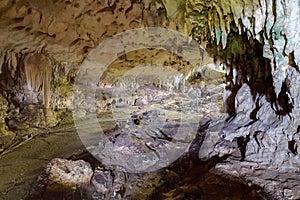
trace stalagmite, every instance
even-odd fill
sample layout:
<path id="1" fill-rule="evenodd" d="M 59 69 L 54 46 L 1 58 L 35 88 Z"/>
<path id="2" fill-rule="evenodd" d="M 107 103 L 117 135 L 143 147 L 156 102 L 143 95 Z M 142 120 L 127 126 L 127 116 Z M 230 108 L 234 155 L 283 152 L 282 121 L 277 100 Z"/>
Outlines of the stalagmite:
<path id="1" fill-rule="evenodd" d="M 42 89 L 43 97 L 43 103 L 45 108 L 49 108 L 50 87 L 52 71 L 52 68 L 50 59 L 44 54 L 40 53 L 35 53 L 37 54 L 30 55 L 25 59 L 24 63 L 25 67 L 25 71 L 28 88 L 31 92 L 36 92 Z"/>

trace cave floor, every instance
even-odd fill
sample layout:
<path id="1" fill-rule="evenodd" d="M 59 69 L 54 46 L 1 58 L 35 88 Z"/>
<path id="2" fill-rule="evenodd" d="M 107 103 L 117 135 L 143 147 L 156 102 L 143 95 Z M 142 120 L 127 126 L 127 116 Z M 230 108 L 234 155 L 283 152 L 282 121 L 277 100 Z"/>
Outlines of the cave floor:
<path id="1" fill-rule="evenodd" d="M 210 170 L 217 163 L 222 160 L 212 160 L 208 162 L 202 163 L 190 157 L 184 156 L 167 168 L 162 170 L 158 173 L 153 175 L 148 174 L 148 178 L 132 197 L 132 199 L 205 199 L 209 200 L 218 199 L 264 199 L 260 188 L 256 186 L 249 187 L 240 181 L 219 175 Z M 70 158 L 75 155 L 85 155 L 77 157 L 90 161 L 95 160 L 88 155 L 84 154 L 85 150 L 77 134 L 70 116 L 67 123 L 65 123 L 59 127 L 54 128 L 45 135 L 33 138 L 27 142 L 10 152 L 1 156 L 0 161 L 1 176 L 0 183 L 1 199 L 21 199 L 29 194 L 35 182 L 43 167 L 52 159 L 56 157 Z M 107 130 L 113 127 L 113 124 L 107 124 Z M 153 184 L 159 180 L 162 184 Z"/>
<path id="2" fill-rule="evenodd" d="M 182 138 L 177 138 L 172 133 L 177 130 L 176 126 L 181 122 L 180 127 L 185 130 L 194 123 L 191 119 L 197 115 L 197 119 L 205 117 L 204 113 L 205 108 L 198 110 L 195 109 L 194 98 L 186 99 L 186 97 L 179 96 L 177 99 L 164 93 L 162 95 L 156 90 L 159 97 L 164 97 L 162 105 L 157 104 L 156 100 L 140 106 L 127 106 L 123 104 L 114 105 L 114 109 L 97 113 L 99 123 L 107 138 L 115 144 L 117 148 L 125 148 L 129 152 L 133 150 L 143 151 L 143 149 L 136 144 L 144 143 L 143 147 L 147 146 L 146 150 L 154 151 L 157 157 L 161 158 L 162 153 L 158 155 L 159 148 L 174 141 L 178 141 Z M 202 163 L 197 158 L 201 141 L 197 141 L 196 147 L 192 152 L 192 154 L 185 155 L 171 165 L 158 171 L 146 173 L 146 177 L 140 187 L 135 187 L 137 191 L 131 191 L 130 199 L 229 199 L 264 199 L 260 188 L 256 186 L 248 186 L 241 181 L 228 178 L 211 171 L 216 163 L 225 161 L 222 158 Z M 52 128 L 46 132 L 42 132 L 33 137 L 18 147 L 7 153 L 0 156 L 0 168 L 1 172 L 0 189 L 1 199 L 21 199 L 29 195 L 43 167 L 51 160 L 56 157 L 65 158 L 72 158 L 76 155 L 86 152 L 87 143 L 83 145 L 75 127 L 71 113 L 68 113 L 63 119 L 59 126 Z M 217 108 L 218 100 L 214 101 L 204 102 L 208 109 L 207 114 L 213 108 Z M 98 144 L 99 139 L 95 140 L 98 135 L 93 133 L 89 139 L 95 144 Z M 140 96 L 145 97 L 149 90 L 144 90 Z M 132 135 L 134 139 L 139 139 L 138 142 L 127 136 Z M 106 152 L 111 152 L 115 149 L 108 148 Z M 143 99 L 137 99 L 135 103 L 142 102 Z M 86 128 L 91 128 L 88 122 L 86 122 Z M 82 159 L 89 160 L 84 156 L 78 156 Z M 141 174 L 136 176 L 145 176 L 145 172 Z M 159 129 L 165 126 L 169 127 L 165 129 Z M 136 185 L 134 177 L 132 183 Z M 129 162 L 134 164 L 135 160 Z M 196 104 L 198 108 L 200 104 Z M 161 143 L 156 141 L 164 141 Z M 135 167 L 139 165 L 131 165 Z"/>
<path id="3" fill-rule="evenodd" d="M 27 195 L 30 190 L 33 183 L 37 178 L 42 169 L 42 167 L 55 157 L 62 157 L 66 158 L 83 150 L 84 148 L 77 134 L 71 118 L 64 118 L 69 122 L 65 122 L 62 126 L 54 128 L 46 133 L 36 136 L 17 148 L 5 154 L 0 156 L 0 172 L 1 176 L 0 183 L 0 196 L 4 199 L 18 199 Z"/>

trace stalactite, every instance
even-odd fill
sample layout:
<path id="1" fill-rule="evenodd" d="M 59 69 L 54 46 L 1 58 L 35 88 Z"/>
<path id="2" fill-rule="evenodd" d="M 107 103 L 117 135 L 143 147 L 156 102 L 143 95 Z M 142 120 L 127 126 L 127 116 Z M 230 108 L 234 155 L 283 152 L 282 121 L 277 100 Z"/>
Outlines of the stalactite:
<path id="1" fill-rule="evenodd" d="M 24 60 L 26 78 L 28 87 L 31 92 L 36 92 L 42 90 L 43 98 L 43 104 L 45 108 L 49 108 L 50 88 L 51 78 L 52 72 L 52 68 L 50 59 L 44 54 L 42 53 L 35 53 L 37 54 L 30 55 Z"/>
<path id="2" fill-rule="evenodd" d="M 14 78 L 15 78 L 17 67 L 18 61 L 17 54 L 14 52 L 7 52 L 5 58 L 6 58 L 5 61 L 11 74 L 11 77 Z"/>

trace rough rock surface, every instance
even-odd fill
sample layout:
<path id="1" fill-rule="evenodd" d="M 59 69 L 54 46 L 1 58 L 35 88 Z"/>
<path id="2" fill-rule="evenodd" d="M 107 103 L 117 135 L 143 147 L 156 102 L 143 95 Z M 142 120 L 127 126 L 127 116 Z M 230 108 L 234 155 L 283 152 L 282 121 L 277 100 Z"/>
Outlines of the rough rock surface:
<path id="1" fill-rule="evenodd" d="M 152 86 L 142 86 L 132 92 L 135 93 L 134 100 L 130 100 L 133 96 L 129 95 L 117 99 L 106 112 L 111 111 L 116 124 L 114 133 L 105 134 L 106 139 L 98 139 L 98 146 L 90 146 L 89 149 L 96 156 L 100 158 L 103 163 L 120 165 L 130 172 L 143 172 L 156 170 L 173 162 L 183 153 L 192 141 L 197 132 L 199 120 L 206 118 L 219 118 L 222 114 L 223 108 L 218 106 L 221 99 L 222 87 L 203 88 L 189 93 L 178 93 Z M 100 123 L 113 120 L 110 118 L 102 118 Z M 214 111 L 209 110 L 210 107 L 215 107 Z M 103 115 L 100 111 L 99 115 Z"/>
<path id="2" fill-rule="evenodd" d="M 57 61 L 64 62 L 68 65 L 71 62 L 80 62 L 89 50 L 97 45 L 106 38 L 119 32 L 133 28 L 141 27 L 141 25 L 150 26 L 162 25 L 164 19 L 164 15 L 160 15 L 160 5 L 151 3 L 147 1 L 142 2 L 126 0 L 127 1 L 109 1 L 105 0 L 101 1 L 92 0 L 84 1 L 70 1 L 61 0 L 57 1 L 6 1 L 1 4 L 1 14 L 2 18 L 1 23 L 2 30 L 1 39 L 3 51 L 14 50 L 11 54 L 11 58 L 14 68 L 17 63 L 20 55 L 37 51 L 41 48 L 50 53 L 53 58 Z M 7 36 L 13 32 L 14 34 L 10 36 L 8 41 Z M 45 47 L 41 46 L 45 43 Z"/>
<path id="3" fill-rule="evenodd" d="M 32 195 L 27 198 L 32 199 L 53 199 L 57 198 L 72 199 L 93 199 L 97 200 L 104 199 L 131 199 L 135 200 L 166 199 L 209 199 L 213 200 L 218 199 L 245 199 L 249 200 L 256 199 L 271 199 L 257 184 L 245 183 L 241 180 L 210 172 L 210 170 L 217 163 L 222 162 L 225 158 L 216 158 L 212 159 L 207 162 L 200 162 L 196 155 L 203 135 L 198 138 L 197 145 L 173 164 L 166 168 L 156 172 L 137 174 L 128 173 L 119 167 L 104 167 L 88 154 L 82 155 L 92 163 L 94 169 L 92 177 L 86 176 L 91 178 L 89 182 L 77 183 L 76 191 L 64 190 L 52 187 L 51 194 L 48 189 L 44 186 L 48 184 L 43 184 L 34 196 Z M 57 171 L 55 175 L 63 179 L 53 179 L 51 182 L 55 181 L 59 183 L 64 183 L 68 185 L 68 178 L 63 170 Z M 72 162 L 72 165 L 75 169 L 70 169 L 69 174 L 78 174 L 75 168 L 82 168 L 82 162 L 61 160 L 61 163 L 67 162 L 69 167 Z M 46 180 L 42 177 L 46 183 L 51 179 Z M 53 196 L 56 192 L 57 196 Z"/>
<path id="4" fill-rule="evenodd" d="M 31 198 L 38 199 L 38 198 L 43 199 L 47 199 L 62 198 L 65 194 L 65 198 L 71 199 L 75 192 L 80 186 L 85 184 L 89 184 L 93 175 L 93 171 L 89 163 L 85 162 L 86 161 L 80 160 L 74 161 L 57 158 L 48 163 L 44 170 L 39 177 L 38 184 L 35 189 L 37 191 L 34 191 Z"/>
<path id="5" fill-rule="evenodd" d="M 298 175 L 300 163 L 298 153 L 298 148 L 299 140 L 298 131 L 294 129 L 295 125 L 290 116 L 278 116 L 272 108 L 269 102 L 267 102 L 264 96 L 259 96 L 253 101 L 249 87 L 245 84 L 239 90 L 236 97 L 236 102 L 239 102 L 236 115 L 227 121 L 221 122 L 217 131 L 208 131 L 206 138 L 199 152 L 200 159 L 205 160 L 216 155 L 230 155 L 226 162 L 218 164 L 215 169 L 219 171 L 243 178 L 261 186 L 268 192 L 273 195 L 277 199 L 299 199 L 299 184 L 300 176 Z M 250 119 L 250 114 L 256 106 L 260 106 L 256 116 L 256 120 Z"/>
<path id="6" fill-rule="evenodd" d="M 8 108 L 8 104 L 5 98 L 1 95 L 0 96 L 0 105 L 1 103 L 0 110 L 0 134 L 1 132 L 0 139 L 0 152 L 4 151 L 4 149 L 5 149 L 11 145 L 16 135 L 14 132 L 8 130 L 7 124 L 5 122 L 5 118 L 7 117 L 8 113 L 7 114 Z"/>
<path id="7" fill-rule="evenodd" d="M 225 106 L 228 113 L 227 117 L 209 128 L 207 136 L 199 153 L 201 159 L 206 159 L 216 155 L 230 155 L 226 162 L 217 165 L 216 170 L 244 178 L 260 185 L 276 198 L 281 199 L 299 199 L 299 178 L 298 174 L 299 168 L 298 148 L 299 140 L 299 73 L 300 53 L 298 48 L 300 39 L 299 30 L 295 27 L 299 26 L 299 1 L 216 1 L 204 2 L 191 0 L 187 1 L 190 25 L 194 38 L 200 41 L 208 41 L 214 44 L 215 51 L 212 51 L 216 61 L 221 60 L 226 68 L 228 86 L 224 94 Z"/>
<path id="8" fill-rule="evenodd" d="M 257 97 L 256 101 L 250 102 L 251 96 L 250 89 L 246 84 L 239 91 L 236 98 L 239 103 L 239 109 L 236 115 L 227 121 L 220 122 L 221 125 L 217 131 L 208 131 L 206 138 L 200 150 L 199 155 L 201 159 L 205 160 L 216 155 L 230 155 L 226 162 L 217 165 L 216 170 L 244 178 L 263 187 L 268 193 L 273 194 L 275 199 L 295 199 L 299 198 L 299 179 L 298 172 L 300 163 L 299 162 L 297 147 L 299 143 L 297 130 L 293 130 L 294 126 L 290 116 L 277 116 L 271 106 L 263 96 Z M 257 120 L 250 119 L 249 114 L 258 104 L 260 108 L 256 115 Z"/>
<path id="9" fill-rule="evenodd" d="M 168 27 L 181 30 L 184 25 L 178 20 L 178 25 L 175 19 L 181 19 L 183 11 L 177 12 L 178 3 L 143 0 L 145 1 L 126 0 L 122 1 L 116 0 L 112 1 L 106 0 L 71 1 L 67 0 L 49 1 L 12 1 L 8 0 L 3 2 L 0 7 L 0 17 L 1 15 L 0 28 L 1 34 L 0 39 L 1 43 L 0 56 L 1 92 L 12 106 L 22 108 L 32 103 L 42 103 L 42 99 L 43 93 L 40 87 L 43 81 L 39 80 L 31 89 L 30 79 L 30 75 L 42 76 L 42 73 L 35 72 L 34 70 L 26 75 L 27 61 L 38 55 L 45 57 L 52 65 L 52 78 L 50 94 L 44 96 L 50 96 L 50 107 L 53 109 L 70 109 L 71 105 L 70 101 L 72 84 L 79 66 L 89 52 L 107 38 L 123 31 L 135 28 L 148 27 Z M 45 70 L 45 65 L 41 66 L 37 65 L 36 67 Z M 164 8 L 164 4 L 168 5 L 168 9 Z"/>
<path id="10" fill-rule="evenodd" d="M 8 1 L 1 2 L 0 9 L 0 30 L 1 34 L 0 39 L 1 43 L 0 54 L 0 92 L 5 102 L 1 108 L 5 112 L 2 116 L 4 120 L 1 126 L 1 151 L 16 145 L 32 135 L 36 135 L 41 129 L 53 127 L 60 123 L 64 114 L 72 109 L 72 86 L 79 66 L 91 49 L 95 47 L 104 40 L 109 37 L 125 30 L 147 26 L 163 26 L 167 25 L 164 8 L 162 3 L 147 1 L 99 1 L 40 1 Z M 13 130 L 14 134 L 9 132 Z"/>
<path id="11" fill-rule="evenodd" d="M 46 167 L 39 177 L 38 180 L 30 194 L 25 198 L 30 199 L 42 199 L 46 200 L 57 199 L 88 199 L 92 200 L 111 199 L 126 199 L 133 195 L 136 195 L 136 199 L 140 199 L 139 196 L 151 195 L 151 193 L 138 194 L 137 192 L 142 186 L 144 183 L 147 187 L 151 186 L 153 192 L 154 188 L 155 180 L 161 178 L 160 174 L 145 175 L 129 174 L 120 168 L 105 167 L 95 160 L 91 155 L 85 154 L 85 158 L 90 157 L 89 161 L 93 164 L 93 170 L 89 163 L 82 160 L 53 159 Z M 148 184 L 147 181 L 151 181 L 153 182 Z"/>
<path id="12" fill-rule="evenodd" d="M 71 1 L 67 0 L 45 1 L 14 1 L 6 0 L 0 4 L 0 39 L 1 43 L 0 54 L 0 89 L 1 95 L 0 152 L 31 137 L 40 128 L 55 126 L 59 123 L 64 112 L 72 108 L 71 104 L 72 84 L 79 66 L 89 52 L 106 38 L 124 30 L 146 26 L 166 26 L 183 31 L 201 43 L 208 42 L 207 49 L 214 57 L 215 61 L 226 68 L 227 85 L 224 94 L 225 109 L 229 113 L 223 119 L 211 122 L 205 140 L 199 152 L 200 159 L 206 160 L 216 156 L 228 156 L 225 162 L 217 164 L 214 170 L 218 173 L 233 174 L 259 185 L 279 199 L 299 199 L 299 161 L 298 148 L 300 144 L 299 127 L 299 66 L 300 60 L 299 37 L 299 1 L 287 0 L 276 0 L 200 1 L 196 0 L 176 1 L 109 1 L 103 0 Z M 33 65 L 33 71 L 25 62 L 40 54 L 52 67 L 52 71 Z M 103 86 L 114 86 L 115 78 L 126 70 L 116 74 L 122 66 L 111 68 L 103 79 Z M 109 105 L 119 106 L 119 102 L 102 99 L 106 102 L 103 107 L 109 110 Z M 147 99 L 127 99 L 129 104 L 135 101 L 140 105 L 146 105 Z M 196 84 L 202 81 L 196 73 L 191 76 L 190 81 Z M 177 69 L 186 64 L 184 69 L 189 69 L 187 63 L 174 63 Z M 199 91 L 191 89 L 190 94 L 197 97 Z M 109 180 L 111 176 L 98 172 Z M 51 71 L 51 80 L 48 78 Z M 98 191 L 102 190 L 99 184 Z M 206 74 L 202 70 L 201 75 Z M 49 102 L 50 108 L 46 108 Z"/>

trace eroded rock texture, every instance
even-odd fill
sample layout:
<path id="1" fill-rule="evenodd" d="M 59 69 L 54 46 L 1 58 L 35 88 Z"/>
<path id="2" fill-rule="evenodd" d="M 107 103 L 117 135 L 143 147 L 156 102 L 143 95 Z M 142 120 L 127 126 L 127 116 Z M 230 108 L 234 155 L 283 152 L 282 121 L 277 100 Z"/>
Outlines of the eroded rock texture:
<path id="1" fill-rule="evenodd" d="M 58 198 L 77 199 L 74 194 L 75 192 L 80 186 L 85 184 L 88 185 L 93 175 L 93 171 L 89 163 L 82 160 L 73 161 L 62 159 L 56 158 L 58 159 L 54 159 L 49 163 L 47 165 L 39 177 L 38 182 L 33 193 L 29 199 L 53 199 Z"/>
<path id="2" fill-rule="evenodd" d="M 54 159 L 49 163 L 44 171 L 39 177 L 39 181 L 35 188 L 27 199 L 53 199 L 57 198 L 72 199 L 92 199 L 90 200 L 111 199 L 117 200 L 126 199 L 131 199 L 136 200 L 145 199 L 167 199 L 169 200 L 178 199 L 244 199 L 248 200 L 257 199 L 271 199 L 260 187 L 254 184 L 244 182 L 237 178 L 228 177 L 209 171 L 215 166 L 213 165 L 225 159 L 216 157 L 207 162 L 202 162 L 196 157 L 190 155 L 198 153 L 190 149 L 190 151 L 174 163 L 165 169 L 152 173 L 132 174 L 117 166 L 113 167 L 104 167 L 94 160 L 88 159 L 92 164 L 93 170 L 91 175 L 90 165 L 82 160 L 72 161 L 61 159 Z M 85 155 L 85 159 L 90 156 Z"/>
<path id="3" fill-rule="evenodd" d="M 252 0 L 224 1 L 220 0 L 206 1 L 195 0 L 171 1 L 100 0 L 72 1 L 40 1 L 36 0 L 20 1 L 5 0 L 0 4 L 0 39 L 1 43 L 0 56 L 0 100 L 1 105 L 0 132 L 0 151 L 27 139 L 38 132 L 39 128 L 54 126 L 58 124 L 64 112 L 72 109 L 71 100 L 72 88 L 79 66 L 90 51 L 105 39 L 122 31 L 138 27 L 151 26 L 170 27 L 185 33 L 199 42 L 214 59 L 217 64 L 225 68 L 227 85 L 224 94 L 225 107 L 227 114 L 220 120 L 211 122 L 206 132 L 206 137 L 199 152 L 200 159 L 207 160 L 215 156 L 226 156 L 226 161 L 216 164 L 215 172 L 229 174 L 245 178 L 250 184 L 254 183 L 260 185 L 277 199 L 300 199 L 299 170 L 300 164 L 298 150 L 300 144 L 299 125 L 300 103 L 299 93 L 300 33 L 297 28 L 300 24 L 300 8 L 299 1 L 287 0 Z M 117 78 L 127 72 L 123 68 L 131 69 L 129 65 L 121 66 L 124 60 L 135 66 L 134 59 L 127 55 L 108 69 L 100 86 L 112 87 Z M 158 52 L 158 56 L 165 57 L 179 72 L 183 64 L 191 82 L 196 85 L 200 83 L 204 71 L 194 72 L 187 63 L 177 61 L 173 62 L 172 58 Z M 103 109 L 121 102 L 103 99 L 108 105 Z M 145 99 L 135 99 L 130 103 L 145 104 Z M 197 98 L 197 88 L 190 93 Z M 100 185 L 95 191 L 104 190 Z M 152 55 L 145 50 L 146 54 Z"/>
<path id="4" fill-rule="evenodd" d="M 164 26 L 170 23 L 166 20 L 165 11 L 162 3 L 146 1 L 91 1 L 16 1 L 7 0 L 2 2 L 0 8 L 0 30 L 1 34 L 0 39 L 1 43 L 0 54 L 0 92 L 4 103 L 1 108 L 3 120 L 1 127 L 1 149 L 3 150 L 28 138 L 41 132 L 46 132 L 42 129 L 56 126 L 60 122 L 65 112 L 72 108 L 72 86 L 79 66 L 91 49 L 107 38 L 125 30 L 147 26 Z"/>
<path id="5" fill-rule="evenodd" d="M 143 26 L 159 26 L 163 24 L 165 20 L 161 6 L 153 3 L 131 1 L 89 1 L 85 2 L 79 1 L 49 1 L 45 2 L 35 1 L 6 1 L 2 3 L 1 16 L 1 70 L 3 78 L 6 83 L 2 82 L 2 88 L 3 92 L 13 96 L 6 97 L 17 108 L 21 102 L 26 102 L 30 103 L 31 99 L 25 95 L 27 90 L 35 89 L 35 92 L 39 91 L 41 83 L 37 82 L 32 89 L 30 74 L 34 77 L 39 75 L 33 71 L 29 72 L 28 62 L 34 62 L 34 59 L 40 63 L 40 68 L 45 70 L 45 63 L 39 62 L 38 54 L 45 57 L 42 59 L 47 59 L 51 62 L 54 78 L 51 90 L 52 96 L 56 97 L 50 103 L 52 107 L 56 107 L 71 106 L 58 101 L 66 101 L 66 99 L 60 99 L 58 95 L 67 95 L 59 91 L 55 91 L 55 87 L 68 85 L 74 75 L 74 71 L 85 57 L 88 52 L 106 38 L 122 31 Z M 25 82 L 24 71 L 28 80 Z M 38 96 L 39 92 L 34 94 Z M 48 54 L 40 54 L 43 52 Z M 9 90 L 17 90 L 14 92 Z"/>
<path id="6" fill-rule="evenodd" d="M 297 28 L 299 21 L 299 1 L 212 1 L 208 2 L 194 1 L 188 1 L 188 5 L 194 37 L 200 41 L 209 41 L 212 45 L 208 45 L 207 50 L 212 52 L 216 61 L 220 60 L 226 66 L 227 76 L 227 86 L 224 97 L 228 115 L 218 129 L 212 127 L 199 153 L 200 157 L 205 160 L 213 155 L 222 155 L 227 154 L 231 155 L 227 163 L 217 164 L 216 169 L 227 173 L 236 174 L 262 186 L 276 198 L 281 199 L 299 199 L 299 179 L 298 172 L 300 164 L 297 149 L 299 141 L 299 89 L 298 85 L 299 75 L 299 32 Z"/>

